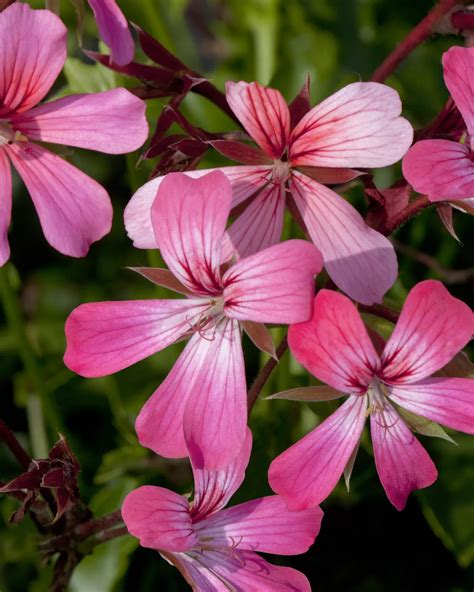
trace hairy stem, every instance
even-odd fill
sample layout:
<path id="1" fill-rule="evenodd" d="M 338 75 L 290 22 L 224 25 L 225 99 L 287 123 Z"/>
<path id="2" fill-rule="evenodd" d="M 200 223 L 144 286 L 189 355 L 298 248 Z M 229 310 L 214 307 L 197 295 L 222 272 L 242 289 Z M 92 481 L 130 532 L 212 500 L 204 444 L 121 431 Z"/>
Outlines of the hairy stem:
<path id="1" fill-rule="evenodd" d="M 0 439 L 2 439 L 18 462 L 22 465 L 23 468 L 28 469 L 31 459 L 28 453 L 24 449 L 12 431 L 4 421 L 0 417 Z"/>
<path id="2" fill-rule="evenodd" d="M 433 205 L 425 195 L 422 195 L 411 202 L 396 215 L 392 218 L 382 231 L 384 235 L 389 235 L 411 218 L 423 210 Z"/>

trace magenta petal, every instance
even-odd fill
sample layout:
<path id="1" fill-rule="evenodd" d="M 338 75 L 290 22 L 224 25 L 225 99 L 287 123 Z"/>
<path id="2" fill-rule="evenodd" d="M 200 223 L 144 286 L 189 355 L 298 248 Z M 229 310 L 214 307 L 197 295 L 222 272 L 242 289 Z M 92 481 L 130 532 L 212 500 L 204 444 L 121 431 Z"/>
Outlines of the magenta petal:
<path id="1" fill-rule="evenodd" d="M 122 517 L 130 534 L 139 539 L 141 546 L 154 549 L 160 549 L 173 552 L 185 551 L 193 547 L 198 542 L 194 531 L 189 511 L 189 502 L 182 496 L 162 487 L 148 486 L 142 486 L 127 495 L 121 509 Z"/>
<path id="2" fill-rule="evenodd" d="M 324 289 L 319 291 L 314 301 L 313 316 L 309 321 L 290 326 L 288 334 L 289 347 L 295 357 L 310 373 L 339 391 L 348 393 L 361 394 L 366 392 L 380 364 L 380 360 L 358 312 L 353 303 L 345 296 L 336 292 Z"/>
<path id="3" fill-rule="evenodd" d="M 474 319 L 471 309 L 461 301 L 451 296 L 447 289 L 439 281 L 427 280 L 417 284 L 409 293 L 395 328 L 387 343 L 382 356 L 382 377 L 386 382 L 401 384 L 416 382 L 429 376 L 447 364 L 470 340 L 474 332 Z"/>
<path id="4" fill-rule="evenodd" d="M 65 328 L 67 343 L 67 349 L 63 360 L 70 369 L 83 376 L 91 377 L 104 376 L 121 370 L 163 349 L 177 340 L 190 329 L 192 320 L 198 318 L 204 308 L 200 300 L 145 300 L 89 303 L 80 305 L 68 317 Z"/>
<path id="5" fill-rule="evenodd" d="M 0 149 L 0 267 L 10 258 L 10 249 L 8 239 L 8 230 L 11 218 L 12 194 L 12 184 L 10 164 L 4 151 Z"/>
<path id="6" fill-rule="evenodd" d="M 389 388 L 389 395 L 396 403 L 412 412 L 453 429 L 474 434 L 474 379 L 466 378 L 450 378 L 432 377 L 415 383 L 404 385 L 394 385 Z"/>
<path id="7" fill-rule="evenodd" d="M 393 284 L 397 276 L 397 260 L 393 246 L 388 239 L 368 226 L 358 212 L 338 194 L 299 172 L 293 172 L 290 183 L 290 190 L 313 242 L 322 253 L 326 269 L 337 286 L 352 298 L 367 305 L 382 301 L 383 295 Z"/>
<path id="8" fill-rule="evenodd" d="M 351 396 L 342 406 L 310 433 L 277 457 L 269 467 L 269 482 L 273 491 L 283 497 L 289 509 L 295 511 L 317 506 L 332 492 L 342 474 L 347 463 L 358 443 L 364 426 L 367 401 L 367 396 Z"/>
<path id="9" fill-rule="evenodd" d="M 470 135 L 474 134 L 474 108 L 473 104 L 474 98 L 474 48 L 471 47 L 467 48 L 454 46 L 444 53 L 442 58 L 445 82 L 451 95 L 465 122 Z"/>
<path id="10" fill-rule="evenodd" d="M 12 125 L 30 139 L 90 149 L 110 154 L 120 154 L 130 152 L 142 146 L 148 136 L 148 126 L 145 115 L 146 104 L 122 87 L 108 91 L 90 94 L 68 96 L 45 104 L 12 118 Z"/>
<path id="11" fill-rule="evenodd" d="M 91 244 L 104 236 L 110 231 L 112 220 L 112 208 L 108 194 L 102 186 L 81 171 L 58 156 L 37 145 L 29 142 L 25 145 L 13 144 L 9 145 L 7 154 L 26 185 L 38 213 L 43 231 L 49 244 L 63 254 L 75 257 L 82 257 L 86 255 Z"/>
<path id="12" fill-rule="evenodd" d="M 315 275 L 322 269 L 322 257 L 314 246 L 305 241 L 294 239 L 273 246 L 243 259 L 230 268 L 223 276 L 225 307 L 224 311 L 227 316 L 238 319 L 266 323 L 282 323 L 286 324 L 298 322 L 308 319 L 311 314 Z"/>
<path id="13" fill-rule="evenodd" d="M 382 411 L 372 409 L 371 416 L 371 431 L 375 461 L 380 480 L 391 503 L 399 510 L 404 508 L 409 494 L 414 490 L 429 487 L 437 478 L 437 469 L 426 451 L 416 438 L 402 419 L 391 405 L 386 403 Z"/>
<path id="14" fill-rule="evenodd" d="M 416 191 L 428 195 L 430 201 L 441 201 L 449 199 L 460 199 L 472 197 L 474 193 L 474 166 L 471 160 L 470 151 L 466 145 L 446 140 L 436 139 L 434 140 L 424 140 L 416 143 L 408 152 L 403 161 L 403 174 Z"/>
<path id="15" fill-rule="evenodd" d="M 94 13 L 99 31 L 102 38 L 106 44 L 111 50 L 111 57 L 113 62 L 120 66 L 126 65 L 132 61 L 134 56 L 135 50 L 133 39 L 130 32 L 127 21 L 115 0 L 87 0 Z"/>
<path id="16" fill-rule="evenodd" d="M 50 11 L 42 10 L 33 10 L 24 2 L 15 2 L 5 9 L 0 14 L 0 118 L 16 113 L 24 112 L 34 106 L 45 97 L 59 74 L 65 62 L 67 54 L 67 30 L 59 18 Z"/>

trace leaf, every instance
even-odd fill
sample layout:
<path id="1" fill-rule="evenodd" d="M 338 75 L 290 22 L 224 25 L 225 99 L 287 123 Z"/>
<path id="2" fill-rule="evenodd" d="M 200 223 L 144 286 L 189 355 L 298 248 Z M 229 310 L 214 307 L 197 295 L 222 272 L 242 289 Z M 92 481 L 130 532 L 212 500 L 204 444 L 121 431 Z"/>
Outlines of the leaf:
<path id="1" fill-rule="evenodd" d="M 296 401 L 313 402 L 322 402 L 334 400 L 345 396 L 345 393 L 340 392 L 328 386 L 313 386 L 309 387 L 303 387 L 286 390 L 272 395 L 265 398 L 266 400 L 273 399 L 283 399 Z"/>
<path id="2" fill-rule="evenodd" d="M 474 377 L 474 365 L 471 361 L 468 356 L 465 352 L 461 351 L 446 365 L 435 375 L 439 376 L 454 377 L 465 378 Z"/>
<path id="3" fill-rule="evenodd" d="M 453 224 L 453 209 L 450 205 L 442 204 L 437 206 L 436 210 L 441 221 L 448 232 L 456 241 L 461 242 L 455 231 Z"/>
<path id="4" fill-rule="evenodd" d="M 77 58 L 71 57 L 67 58 L 64 68 L 64 73 L 68 83 L 67 94 L 74 93 L 86 93 L 101 92 L 115 88 L 115 76 L 113 71 L 103 68 L 96 64 L 87 64 Z"/>
<path id="5" fill-rule="evenodd" d="M 457 444 L 444 430 L 439 424 L 423 417 L 417 415 L 397 405 L 397 409 L 400 414 L 405 420 L 413 431 L 425 436 L 439 438 L 443 439 L 457 445 Z"/>
<path id="6" fill-rule="evenodd" d="M 244 321 L 241 323 L 245 332 L 257 348 L 268 354 L 277 361 L 278 361 L 275 348 L 271 334 L 264 324 L 248 321 Z"/>
<path id="7" fill-rule="evenodd" d="M 188 295 L 193 293 L 185 287 L 172 273 L 172 272 L 166 269 L 146 267 L 129 267 L 127 268 L 141 275 L 153 283 L 179 293 Z"/>
<path id="8" fill-rule="evenodd" d="M 353 470 L 356 458 L 358 453 L 360 442 L 359 442 L 353 451 L 347 463 L 343 473 L 344 477 L 345 484 L 348 492 L 350 492 L 350 480 Z"/>

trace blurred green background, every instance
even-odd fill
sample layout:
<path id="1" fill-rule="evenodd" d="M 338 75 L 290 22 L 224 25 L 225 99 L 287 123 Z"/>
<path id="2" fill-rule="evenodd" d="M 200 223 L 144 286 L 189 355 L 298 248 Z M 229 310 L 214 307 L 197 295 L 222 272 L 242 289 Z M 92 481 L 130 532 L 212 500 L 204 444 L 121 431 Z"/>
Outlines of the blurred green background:
<path id="1" fill-rule="evenodd" d="M 140 407 L 167 374 L 183 345 L 177 345 L 114 376 L 101 379 L 83 379 L 69 372 L 61 362 L 65 346 L 63 327 L 68 313 L 80 303 L 95 300 L 151 298 L 167 294 L 125 268 L 156 263 L 157 253 L 135 250 L 125 235 L 122 214 L 131 193 L 146 180 L 154 163 L 136 165 L 138 153 L 120 158 L 65 148 L 62 154 L 109 189 L 115 207 L 113 231 L 82 260 L 67 259 L 51 249 L 43 238 L 34 209 L 22 184 L 16 178 L 11 239 L 13 267 L 8 265 L 9 279 L 17 293 L 41 370 L 42 392 L 32 388 L 16 349 L 15 339 L 0 309 L 0 413 L 34 457 L 45 456 L 48 448 L 63 432 L 82 465 L 80 484 L 84 499 L 99 516 L 117 509 L 126 493 L 143 483 L 166 486 L 183 493 L 192 487 L 187 463 L 162 460 L 138 446 L 132 424 Z M 299 90 L 308 72 L 311 77 L 313 103 L 348 83 L 369 78 L 373 70 L 433 4 L 430 0 L 292 0 L 120 0 L 125 14 L 222 89 L 226 80 L 255 80 L 278 87 L 289 100 Z M 365 436 L 352 478 L 350 495 L 341 483 L 323 506 L 326 515 L 316 544 L 306 556 L 274 560 L 302 570 L 318 592 L 348 590 L 352 592 L 433 591 L 459 592 L 473 589 L 474 576 L 473 439 L 455 434 L 457 447 L 443 440 L 421 438 L 439 468 L 440 477 L 432 487 L 412 496 L 404 512 L 398 513 L 387 500 L 376 476 L 369 439 Z M 140 549 L 130 536 L 98 546 L 77 568 L 70 588 L 72 592 L 178 591 L 188 589 L 178 572 L 151 550 Z M 331 402 L 315 405 L 259 400 L 250 419 L 255 443 L 246 481 L 233 502 L 270 493 L 265 474 L 272 459 L 334 410 Z M 424 126 L 435 116 L 447 98 L 440 62 L 442 51 L 464 39 L 454 36 L 437 36 L 418 48 L 388 81 L 402 96 L 405 114 L 416 127 Z M 36 549 L 38 534 L 28 519 L 13 527 L 7 521 L 17 504 L 13 499 L 0 498 L 0 592 L 47 591 L 52 566 L 42 565 Z M 472 219 L 455 212 L 455 223 L 462 245 L 448 235 L 432 208 L 398 230 L 397 240 L 435 258 L 446 269 L 465 269 L 472 265 L 473 240 Z M 70 28 L 70 59 L 52 94 L 99 91 L 122 84 L 133 88 L 137 83 L 84 60 L 75 36 L 76 16 L 72 3 L 61 0 L 61 15 Z M 399 254 L 400 276 L 386 301 L 398 308 L 413 284 L 429 277 L 446 279 L 413 258 Z M 232 130 L 234 124 L 201 97 L 188 96 L 183 109 L 191 121 L 210 131 Z M 309 378 L 287 353 L 264 390 L 265 394 L 309 383 Z M 245 341 L 249 385 L 266 358 Z M 0 480 L 7 481 L 20 470 L 4 447 L 0 445 Z M 473 280 L 448 285 L 451 292 L 472 306 Z M 97 31 L 89 13 L 85 23 L 84 47 L 97 49 Z M 398 166 L 377 172 L 377 184 L 385 187 L 398 178 Z M 164 101 L 147 103 L 152 128 Z M 363 210 L 362 191 L 356 187 L 348 197 Z M 223 160 L 209 154 L 202 166 L 218 164 Z M 288 224 L 286 237 L 295 230 Z M 284 334 L 276 328 L 275 340 Z"/>

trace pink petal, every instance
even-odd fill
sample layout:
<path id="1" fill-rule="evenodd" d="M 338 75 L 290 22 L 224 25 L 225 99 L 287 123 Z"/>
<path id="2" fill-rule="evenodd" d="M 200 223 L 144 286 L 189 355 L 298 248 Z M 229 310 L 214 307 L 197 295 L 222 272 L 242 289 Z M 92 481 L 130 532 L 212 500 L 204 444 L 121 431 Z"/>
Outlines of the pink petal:
<path id="1" fill-rule="evenodd" d="M 408 427 L 392 406 L 386 402 L 383 411 L 372 410 L 370 423 L 374 454 L 378 474 L 387 496 L 392 504 L 400 511 L 404 508 L 409 494 L 414 490 L 429 487 L 437 478 L 437 471 L 435 466 L 425 449 L 414 436 Z"/>
<path id="2" fill-rule="evenodd" d="M 12 184 L 10 164 L 4 151 L 0 149 L 0 267 L 10 258 L 10 249 L 8 239 L 8 230 L 11 218 L 12 194 Z"/>
<path id="3" fill-rule="evenodd" d="M 90 149 L 110 154 L 120 154 L 136 150 L 147 140 L 148 126 L 145 115 L 146 104 L 123 88 L 91 94 L 69 96 L 44 104 L 25 113 L 12 118 L 12 125 L 30 139 Z"/>
<path id="4" fill-rule="evenodd" d="M 444 53 L 442 58 L 445 82 L 448 89 L 467 126 L 469 134 L 474 134 L 474 109 L 473 105 L 474 97 L 474 49 L 454 46 Z"/>
<path id="5" fill-rule="evenodd" d="M 346 465 L 359 442 L 364 425 L 367 400 L 367 396 L 351 396 L 342 406 L 310 433 L 277 457 L 269 467 L 269 483 L 274 492 L 282 496 L 290 510 L 298 511 L 319 505 L 333 490 L 342 474 Z"/>
<path id="6" fill-rule="evenodd" d="M 226 98 L 232 110 L 249 134 L 255 141 L 267 154 L 275 159 L 279 159 L 286 148 L 290 132 L 290 116 L 288 107 L 280 92 L 270 88 L 266 88 L 255 82 L 249 83 L 242 82 L 234 83 L 229 81 L 226 85 Z"/>
<path id="7" fill-rule="evenodd" d="M 24 145 L 13 144 L 8 146 L 8 155 L 27 187 L 38 213 L 44 234 L 50 245 L 63 254 L 75 257 L 82 257 L 86 255 L 92 243 L 99 240 L 110 231 L 112 220 L 112 208 L 108 194 L 102 186 L 63 159 L 39 146 L 29 142 Z"/>
<path id="8" fill-rule="evenodd" d="M 459 431 L 474 434 L 474 379 L 466 378 L 450 378 L 433 377 L 415 383 L 406 385 L 394 385 L 389 388 L 389 397 L 401 406 L 416 414 Z"/>
<path id="9" fill-rule="evenodd" d="M 430 201 L 442 201 L 448 199 L 457 199 L 468 198 L 474 195 L 474 167 L 470 157 L 470 152 L 467 146 L 459 143 L 446 140 L 437 139 L 433 140 L 424 140 L 416 143 L 408 152 L 403 161 L 403 174 L 407 180 L 417 192 L 429 195 Z"/>
<path id="10" fill-rule="evenodd" d="M 134 42 L 129 29 L 127 21 L 115 0 L 87 0 L 92 9 L 96 20 L 100 35 L 105 43 L 111 50 L 111 57 L 113 62 L 120 66 L 126 65 L 132 61 L 134 56 L 135 51 Z"/>
<path id="11" fill-rule="evenodd" d="M 224 311 L 227 316 L 241 320 L 286 324 L 300 322 L 309 318 L 311 314 L 314 291 L 314 277 L 322 269 L 322 258 L 314 246 L 305 241 L 294 239 L 275 245 L 239 261 L 223 275 L 225 307 Z"/>
<path id="12" fill-rule="evenodd" d="M 126 207 L 124 215 L 126 231 L 136 248 L 145 249 L 158 248 L 151 222 L 151 208 L 156 196 L 159 186 L 165 177 L 158 177 L 143 185 L 133 196 Z M 218 169 L 224 173 L 231 182 L 233 191 L 232 207 L 236 206 L 258 191 L 264 186 L 271 167 L 243 166 L 225 167 Z M 199 178 L 216 169 L 206 169 L 202 170 L 190 171 L 183 173 L 192 178 Z"/>
<path id="13" fill-rule="evenodd" d="M 129 532 L 140 540 L 141 546 L 154 549 L 161 549 L 173 552 L 185 551 L 193 547 L 198 541 L 194 531 L 189 511 L 189 503 L 184 497 L 162 487 L 148 486 L 142 486 L 127 495 L 121 507 L 122 517 Z"/>
<path id="14" fill-rule="evenodd" d="M 220 271 L 222 241 L 231 206 L 232 192 L 230 183 L 224 174 L 219 171 L 215 171 L 196 179 L 180 173 L 168 174 L 161 184 L 152 208 L 151 218 L 156 240 L 163 258 L 170 269 L 180 282 L 192 291 L 201 294 L 219 294 L 222 290 Z"/>
<path id="15" fill-rule="evenodd" d="M 319 507 L 298 512 L 290 511 L 281 497 L 277 496 L 268 496 L 237 505 L 219 512 L 195 524 L 196 534 L 200 537 L 208 537 L 216 547 L 236 547 L 239 551 L 248 550 L 283 555 L 292 555 L 305 553 L 313 543 L 319 532 L 323 514 Z"/>
<path id="16" fill-rule="evenodd" d="M 0 118 L 15 112 L 17 113 L 26 111 L 43 99 L 50 89 L 60 72 L 65 62 L 67 54 L 67 30 L 59 18 L 50 11 L 42 10 L 32 10 L 26 3 L 15 2 L 0 13 Z"/>
<path id="17" fill-rule="evenodd" d="M 398 93 L 393 89 L 385 85 L 372 82 L 360 82 L 348 85 L 315 107 L 304 116 L 292 132 L 290 140 L 290 160 L 293 166 L 304 165 L 323 167 L 381 167 L 393 164 L 402 158 L 412 143 L 413 130 L 408 121 L 400 116 L 402 108 Z"/>
<path id="18" fill-rule="evenodd" d="M 416 382 L 429 376 L 447 364 L 470 340 L 474 332 L 474 319 L 471 309 L 461 301 L 451 296 L 448 291 L 439 281 L 428 280 L 419 283 L 411 290 L 406 300 L 395 328 L 385 347 L 382 357 L 382 378 L 388 382 L 401 384 Z"/>
<path id="19" fill-rule="evenodd" d="M 163 349 L 178 339 L 191 329 L 193 321 L 198 318 L 205 308 L 201 300 L 146 300 L 89 303 L 80 305 L 68 317 L 65 328 L 67 343 L 67 348 L 64 358 L 65 364 L 73 371 L 83 376 L 92 377 L 103 376 L 117 372 Z"/>
<path id="20" fill-rule="evenodd" d="M 290 190 L 313 242 L 322 253 L 326 270 L 338 287 L 352 298 L 367 305 L 382 301 L 383 295 L 393 284 L 397 276 L 397 260 L 393 246 L 388 239 L 368 226 L 357 211 L 341 197 L 334 192 L 299 172 L 293 172 L 290 183 Z"/>
<path id="21" fill-rule="evenodd" d="M 358 312 L 353 303 L 345 296 L 336 292 L 324 289 L 319 291 L 314 301 L 313 316 L 309 321 L 290 326 L 288 334 L 289 347 L 294 356 L 310 373 L 339 391 L 356 394 L 362 394 L 366 392 L 380 364 L 380 360 Z"/>

